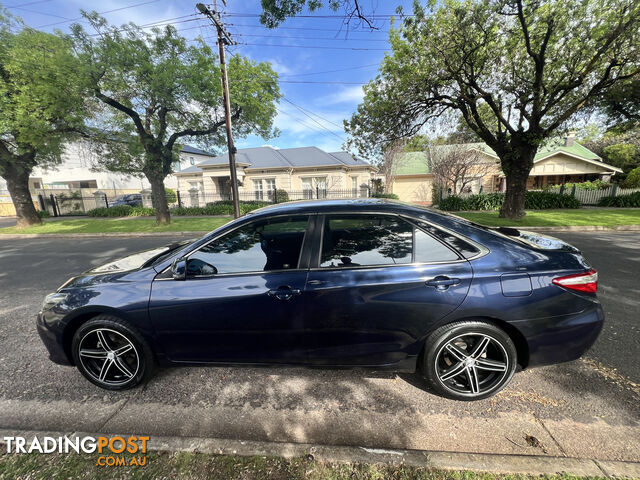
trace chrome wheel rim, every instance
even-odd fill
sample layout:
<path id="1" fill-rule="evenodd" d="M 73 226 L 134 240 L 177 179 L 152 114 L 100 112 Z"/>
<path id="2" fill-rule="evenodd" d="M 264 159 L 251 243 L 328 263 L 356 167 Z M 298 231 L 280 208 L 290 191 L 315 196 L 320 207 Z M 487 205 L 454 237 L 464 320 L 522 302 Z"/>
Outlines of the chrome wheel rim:
<path id="1" fill-rule="evenodd" d="M 107 385 L 115 386 L 125 384 L 135 377 L 140 367 L 140 357 L 134 345 L 126 336 L 115 330 L 106 328 L 98 328 L 86 333 L 78 344 L 78 355 L 84 369 L 95 381 Z"/>
<path id="2" fill-rule="evenodd" d="M 506 350 L 500 341 L 490 335 L 472 332 L 457 336 L 447 341 L 438 351 L 435 361 L 435 369 L 438 379 L 442 385 L 453 392 L 467 396 L 479 396 L 492 391 L 499 387 L 509 372 L 509 360 Z"/>

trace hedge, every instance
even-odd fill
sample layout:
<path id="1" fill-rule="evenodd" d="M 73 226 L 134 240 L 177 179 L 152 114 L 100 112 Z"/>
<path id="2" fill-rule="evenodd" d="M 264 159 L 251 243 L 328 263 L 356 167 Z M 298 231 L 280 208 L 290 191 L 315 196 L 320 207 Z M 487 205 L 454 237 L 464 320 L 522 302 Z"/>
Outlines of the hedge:
<path id="1" fill-rule="evenodd" d="M 170 209 L 171 214 L 177 216 L 221 215 L 233 215 L 233 203 L 230 201 L 218 201 L 220 202 L 210 203 L 203 207 L 178 207 Z M 92 217 L 127 217 L 150 216 L 155 216 L 155 209 L 143 207 L 133 207 L 126 205 L 121 205 L 108 208 L 103 207 L 90 210 L 85 214 Z M 269 203 L 260 201 L 246 201 L 240 203 L 240 208 L 241 214 L 269 205 Z"/>
<path id="2" fill-rule="evenodd" d="M 627 195 L 615 196 L 610 196 L 601 198 L 598 204 L 599 206 L 608 207 L 640 207 L 640 192 L 636 192 Z"/>
<path id="3" fill-rule="evenodd" d="M 447 211 L 476 210 L 499 210 L 504 202 L 505 197 L 505 193 L 490 193 L 473 195 L 466 198 L 453 195 L 441 200 L 439 204 L 439 209 Z M 525 209 L 533 210 L 552 209 L 573 209 L 582 207 L 580 201 L 571 195 L 561 194 L 542 191 L 527 191 L 525 199 Z"/>
<path id="4" fill-rule="evenodd" d="M 399 196 L 397 194 L 391 193 L 373 193 L 371 197 L 375 198 L 392 199 L 399 200 Z"/>

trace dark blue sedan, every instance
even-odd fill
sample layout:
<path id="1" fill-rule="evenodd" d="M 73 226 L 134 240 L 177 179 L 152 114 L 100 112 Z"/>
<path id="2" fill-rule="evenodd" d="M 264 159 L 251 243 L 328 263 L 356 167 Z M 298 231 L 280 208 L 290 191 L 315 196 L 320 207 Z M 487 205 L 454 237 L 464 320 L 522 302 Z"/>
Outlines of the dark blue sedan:
<path id="1" fill-rule="evenodd" d="M 603 311 L 596 297 L 597 275 L 577 249 L 557 239 L 507 228 L 488 228 L 454 217 L 404 203 L 379 200 L 323 201 L 281 204 L 255 211 L 195 241 L 177 243 L 124 258 L 74 277 L 46 298 L 37 320 L 38 330 L 54 362 L 76 366 L 87 379 L 102 388 L 118 390 L 136 386 L 150 377 L 154 365 L 201 364 L 256 364 L 378 368 L 406 372 L 420 371 L 433 391 L 453 399 L 476 400 L 495 394 L 508 383 L 517 369 L 578 359 L 595 341 L 603 324 Z"/>

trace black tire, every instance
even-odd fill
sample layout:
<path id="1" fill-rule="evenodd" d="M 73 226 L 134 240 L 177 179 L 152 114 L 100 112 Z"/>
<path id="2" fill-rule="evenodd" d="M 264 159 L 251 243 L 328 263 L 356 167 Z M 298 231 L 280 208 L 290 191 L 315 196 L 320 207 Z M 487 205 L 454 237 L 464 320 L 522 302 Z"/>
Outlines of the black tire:
<path id="1" fill-rule="evenodd" d="M 492 323 L 472 320 L 456 322 L 442 326 L 429 335 L 425 343 L 422 370 L 425 379 L 434 392 L 447 398 L 464 401 L 480 400 L 494 395 L 508 384 L 516 370 L 517 364 L 517 351 L 513 342 L 507 333 Z"/>
<path id="2" fill-rule="evenodd" d="M 126 322 L 116 317 L 108 315 L 99 315 L 82 324 L 75 332 L 72 341 L 72 354 L 76 365 L 81 374 L 95 385 L 108 390 L 124 390 L 132 388 L 146 381 L 152 375 L 154 364 L 154 359 L 149 345 L 138 331 Z"/>

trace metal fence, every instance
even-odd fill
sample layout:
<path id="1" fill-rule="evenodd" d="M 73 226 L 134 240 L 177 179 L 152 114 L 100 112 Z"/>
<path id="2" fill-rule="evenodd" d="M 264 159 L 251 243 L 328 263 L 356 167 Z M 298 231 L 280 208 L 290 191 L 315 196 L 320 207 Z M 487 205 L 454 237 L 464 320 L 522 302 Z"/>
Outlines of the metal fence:
<path id="1" fill-rule="evenodd" d="M 37 194 L 34 199 L 40 210 L 46 210 L 52 217 L 63 216 L 85 215 L 91 210 L 98 208 L 112 208 L 116 204 L 122 204 L 122 195 L 109 195 L 105 193 L 89 196 L 83 195 L 79 192 L 67 191 L 60 193 L 54 193 L 50 191 L 44 191 Z M 285 190 L 239 192 L 239 202 L 258 202 L 268 204 L 280 203 L 288 201 L 318 199 L 343 199 L 368 197 L 370 193 L 368 188 L 348 189 L 330 189 L 317 187 L 318 188 L 295 191 Z M 191 190 L 186 192 L 177 190 L 175 195 L 169 195 L 167 199 L 170 208 L 181 207 L 202 207 L 219 202 L 228 202 L 232 201 L 231 193 L 205 193 L 198 191 Z M 139 201 L 131 202 L 136 206 L 151 206 L 151 199 L 140 196 Z"/>

